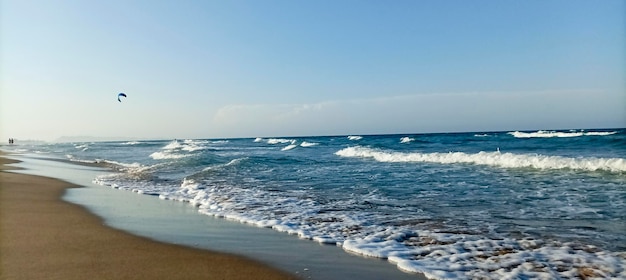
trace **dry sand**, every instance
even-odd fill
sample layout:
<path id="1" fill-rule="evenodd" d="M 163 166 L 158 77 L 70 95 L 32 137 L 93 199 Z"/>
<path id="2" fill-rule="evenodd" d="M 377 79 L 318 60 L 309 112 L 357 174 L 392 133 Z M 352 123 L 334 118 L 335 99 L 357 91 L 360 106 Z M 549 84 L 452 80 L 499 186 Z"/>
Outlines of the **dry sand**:
<path id="1" fill-rule="evenodd" d="M 66 189 L 80 187 L 58 180 L 44 177 L 5 172 L 16 167 L 4 165 L 15 161 L 5 158 L 0 153 L 0 279 L 213 279 L 296 279 L 295 276 L 244 257 L 163 243 L 139 237 L 105 226 L 100 218 L 92 214 L 82 207 L 63 201 L 61 197 Z"/>

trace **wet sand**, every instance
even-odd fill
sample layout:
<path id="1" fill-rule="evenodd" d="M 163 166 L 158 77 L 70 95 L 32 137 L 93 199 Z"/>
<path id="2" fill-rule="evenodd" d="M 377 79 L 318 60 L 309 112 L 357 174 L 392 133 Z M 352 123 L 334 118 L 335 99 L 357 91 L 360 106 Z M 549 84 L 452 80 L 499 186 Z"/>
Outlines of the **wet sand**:
<path id="1" fill-rule="evenodd" d="M 0 279 L 296 279 L 295 276 L 251 259 L 234 255 L 164 243 L 136 236 L 104 225 L 102 220 L 81 206 L 69 203 L 60 199 L 67 189 L 80 187 L 60 180 L 38 176 L 4 172 L 15 167 L 4 165 L 16 162 L 0 156 Z"/>

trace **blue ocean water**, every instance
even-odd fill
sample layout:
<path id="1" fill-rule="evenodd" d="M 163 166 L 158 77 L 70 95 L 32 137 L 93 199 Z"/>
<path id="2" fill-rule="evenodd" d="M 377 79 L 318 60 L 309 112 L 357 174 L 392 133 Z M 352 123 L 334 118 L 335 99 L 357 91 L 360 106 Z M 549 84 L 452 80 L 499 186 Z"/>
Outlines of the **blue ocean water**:
<path id="1" fill-rule="evenodd" d="M 201 213 L 270 228 L 322 243 L 335 244 L 354 254 L 387 259 L 403 271 L 420 272 L 437 279 L 488 279 L 521 278 L 529 279 L 626 278 L 626 136 L 626 129 L 588 130 L 343 136 L 229 139 L 196 139 L 153 141 L 67 143 L 11 146 L 18 151 L 48 153 L 78 161 L 103 162 L 116 171 L 93 179 L 101 185 L 196 205 Z"/>

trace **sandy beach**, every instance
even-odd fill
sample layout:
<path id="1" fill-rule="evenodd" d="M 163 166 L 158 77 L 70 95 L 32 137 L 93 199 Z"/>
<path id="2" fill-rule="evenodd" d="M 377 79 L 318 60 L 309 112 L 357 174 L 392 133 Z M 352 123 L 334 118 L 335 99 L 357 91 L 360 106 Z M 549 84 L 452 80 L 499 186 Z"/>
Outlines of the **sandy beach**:
<path id="1" fill-rule="evenodd" d="M 159 242 L 135 236 L 103 225 L 103 221 L 80 206 L 65 202 L 61 198 L 66 189 L 80 187 L 63 181 L 44 177 L 6 172 L 6 170 L 16 168 L 5 165 L 17 162 L 0 156 L 0 279 L 210 279 L 297 279 L 293 275 L 243 257 Z"/>

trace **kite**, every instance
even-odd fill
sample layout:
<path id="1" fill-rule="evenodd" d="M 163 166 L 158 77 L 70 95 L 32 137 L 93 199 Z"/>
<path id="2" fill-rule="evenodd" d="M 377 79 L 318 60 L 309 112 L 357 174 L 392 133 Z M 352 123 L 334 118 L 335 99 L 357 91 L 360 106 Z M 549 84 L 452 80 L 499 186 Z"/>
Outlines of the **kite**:
<path id="1" fill-rule="evenodd" d="M 120 96 L 121 97 L 127 97 L 125 93 L 119 93 L 118 96 L 118 101 L 121 102 Z"/>

